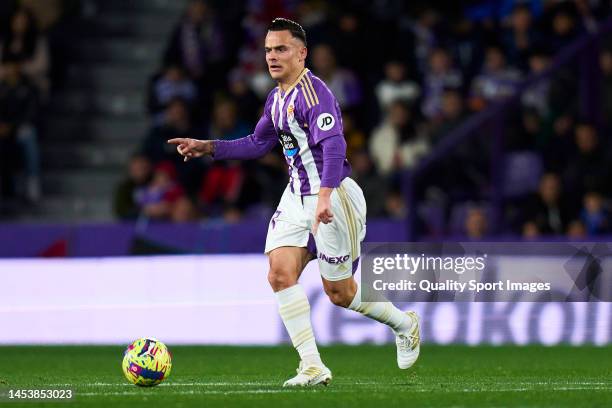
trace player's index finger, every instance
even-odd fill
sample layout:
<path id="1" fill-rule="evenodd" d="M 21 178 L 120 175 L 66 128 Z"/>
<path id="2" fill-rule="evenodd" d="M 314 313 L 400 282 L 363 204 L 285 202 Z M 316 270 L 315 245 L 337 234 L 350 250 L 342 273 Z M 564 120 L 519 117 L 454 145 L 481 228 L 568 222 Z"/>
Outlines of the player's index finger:
<path id="1" fill-rule="evenodd" d="M 186 139 L 184 138 L 175 138 L 168 140 L 167 143 L 172 144 L 180 144 L 185 143 Z"/>

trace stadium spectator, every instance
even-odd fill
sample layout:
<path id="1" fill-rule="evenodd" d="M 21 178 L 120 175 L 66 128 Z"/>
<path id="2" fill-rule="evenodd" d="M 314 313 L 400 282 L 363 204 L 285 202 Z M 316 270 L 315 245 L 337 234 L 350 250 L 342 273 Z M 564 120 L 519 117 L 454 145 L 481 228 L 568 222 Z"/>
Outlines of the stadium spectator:
<path id="1" fill-rule="evenodd" d="M 203 161 L 191 161 L 184 164 L 176 154 L 176 150 L 171 146 L 166 143 L 168 139 L 178 137 L 202 137 L 206 132 L 195 126 L 192 122 L 187 103 L 181 99 L 174 99 L 169 104 L 165 111 L 165 122 L 161 125 L 152 127 L 144 141 L 141 147 L 141 151 L 155 164 L 165 161 L 173 162 L 176 167 L 180 182 L 189 194 L 193 194 L 198 189 L 203 172 L 208 164 Z"/>
<path id="2" fill-rule="evenodd" d="M 450 88 L 461 88 L 463 85 L 463 80 L 461 72 L 453 67 L 451 58 L 446 50 L 442 48 L 434 48 L 430 54 L 428 60 L 428 69 L 424 77 L 422 111 L 425 116 L 430 119 L 435 119 L 441 114 L 442 108 L 442 95 L 445 89 Z"/>
<path id="3" fill-rule="evenodd" d="M 486 168 L 484 148 L 484 142 L 480 140 L 472 140 L 468 143 L 460 143 L 447 157 L 436 164 L 427 178 L 429 186 L 435 186 L 446 194 L 452 195 L 446 199 L 454 200 L 455 195 L 460 201 L 474 195 L 469 198 L 478 199 L 479 189 L 485 178 Z M 438 145 L 450 132 L 461 124 L 466 117 L 465 102 L 459 90 L 451 88 L 443 91 L 442 98 L 441 112 L 437 119 L 429 123 L 430 142 L 433 146 Z M 472 194 L 467 194 L 468 190 Z"/>
<path id="4" fill-rule="evenodd" d="M 265 100 L 270 90 L 275 86 L 273 82 L 270 77 L 266 67 L 264 66 L 264 62 L 257 60 L 257 62 L 252 66 L 248 72 L 249 82 L 250 89 L 255 93 L 260 100 Z"/>
<path id="5" fill-rule="evenodd" d="M 550 113 L 549 102 L 549 98 L 551 82 L 550 79 L 544 78 L 535 84 L 526 89 L 521 98 L 521 100 L 523 107 L 537 110 L 538 114 L 544 118 L 548 117 Z M 550 64 L 550 55 L 543 49 L 534 49 L 528 57 L 529 75 L 538 75 L 547 69 Z"/>
<path id="6" fill-rule="evenodd" d="M 378 67 L 377 58 L 373 56 L 375 48 L 367 45 L 372 43 L 372 37 L 368 35 L 369 31 L 366 21 L 361 14 L 363 11 L 351 10 L 341 10 L 335 22 L 332 26 L 326 33 L 328 38 L 333 38 L 334 53 L 339 65 L 351 68 L 359 78 L 366 78 L 372 70 Z M 316 45 L 316 38 L 309 37 L 309 42 Z M 360 43 L 363 46 L 357 47 L 353 46 Z"/>
<path id="7" fill-rule="evenodd" d="M 485 238 L 488 234 L 489 224 L 486 214 L 483 208 L 477 207 L 473 207 L 468 209 L 467 216 L 465 220 L 465 234 L 468 239 L 473 240 L 481 240 Z"/>
<path id="8" fill-rule="evenodd" d="M 545 168 L 551 171 L 562 173 L 566 170 L 569 158 L 575 153 L 574 135 L 573 135 L 575 120 L 571 114 L 563 114 L 553 120 L 551 134 L 548 140 L 546 140 L 539 150 L 544 160 Z"/>
<path id="9" fill-rule="evenodd" d="M 301 24 L 304 30 L 309 34 L 308 38 L 309 46 L 312 47 L 322 42 L 324 38 L 329 38 L 329 7 L 325 2 L 314 0 L 306 0 L 295 3 L 295 14 L 296 18 Z M 289 1 L 281 1 L 284 3 L 291 3 L 291 0 Z"/>
<path id="10" fill-rule="evenodd" d="M 199 218 L 199 215 L 196 207 L 190 199 L 186 196 L 181 196 L 183 197 L 178 198 L 172 207 L 170 213 L 170 221 L 177 223 L 183 223 L 195 221 Z"/>
<path id="11" fill-rule="evenodd" d="M 479 26 L 468 19 L 463 17 L 451 24 L 451 32 L 449 33 L 452 37 L 450 44 L 451 53 L 455 56 L 458 66 L 462 72 L 464 77 L 468 83 L 480 69 L 483 58 L 483 44 L 486 40 L 480 31 Z"/>
<path id="12" fill-rule="evenodd" d="M 251 130 L 247 124 L 239 118 L 237 114 L 238 109 L 235 101 L 228 99 L 222 99 L 217 102 L 214 107 L 210 128 L 208 134 L 210 139 L 215 139 L 234 140 L 245 136 L 249 134 Z"/>
<path id="13" fill-rule="evenodd" d="M 171 162 L 165 161 L 156 165 L 153 173 L 152 180 L 145 187 L 137 188 L 136 193 L 136 201 L 141 209 L 141 214 L 151 219 L 160 220 L 169 220 L 174 210 L 174 206 L 178 204 L 185 194 L 183 189 L 177 181 L 177 173 L 174 165 Z"/>
<path id="14" fill-rule="evenodd" d="M 116 217 L 123 220 L 132 220 L 137 218 L 140 213 L 140 207 L 136 200 L 136 192 L 145 188 L 151 182 L 152 174 L 152 165 L 149 159 L 141 153 L 137 153 L 132 155 L 128 164 L 128 174 L 116 187 L 114 193 L 113 206 L 113 210 Z"/>
<path id="15" fill-rule="evenodd" d="M 352 71 L 346 68 L 337 66 L 336 61 L 332 47 L 327 44 L 319 44 L 311 50 L 311 55 L 313 72 L 325 82 L 336 97 L 341 108 L 350 112 L 351 108 L 354 108 L 362 102 L 362 91 L 359 81 Z"/>
<path id="16" fill-rule="evenodd" d="M 259 113 L 262 101 L 257 96 L 249 86 L 248 79 L 237 70 L 234 70 L 228 77 L 228 93 L 230 98 L 240 103 L 237 104 L 238 116 L 250 124 L 255 124 L 259 118 Z"/>
<path id="17" fill-rule="evenodd" d="M 575 141 L 577 149 L 569 159 L 567 163 L 564 175 L 565 184 L 567 187 L 568 199 L 581 197 L 588 191 L 597 191 L 608 196 L 612 190 L 610 183 L 612 179 L 612 168 L 606 144 L 601 141 L 596 129 L 592 124 L 585 122 L 577 123 L 575 130 Z"/>
<path id="18" fill-rule="evenodd" d="M 440 45 L 440 40 L 437 28 L 441 21 L 441 17 L 438 11 L 432 7 L 425 7 L 418 12 L 416 20 L 408 22 L 408 28 L 414 39 L 414 57 L 416 61 L 416 65 L 420 75 L 425 77 L 431 67 L 431 56 L 435 51 L 435 47 Z"/>
<path id="19" fill-rule="evenodd" d="M 278 198 L 283 192 L 286 186 L 285 180 L 287 176 L 286 162 L 282 156 L 278 151 L 273 150 L 272 152 L 268 153 L 258 160 L 253 172 L 254 174 L 254 181 L 258 187 L 260 203 L 272 213 L 278 204 Z"/>
<path id="20" fill-rule="evenodd" d="M 574 0 L 574 5 L 576 9 L 577 19 L 587 32 L 592 33 L 596 31 L 599 26 L 599 19 L 605 15 L 605 9 L 611 6 L 605 2 L 592 2 L 588 0 Z"/>
<path id="21" fill-rule="evenodd" d="M 384 206 L 384 217 L 399 221 L 400 220 L 404 220 L 407 214 L 407 207 L 404 199 L 398 189 L 394 188 L 388 191 L 385 197 Z"/>
<path id="22" fill-rule="evenodd" d="M 533 18 L 531 10 L 528 5 L 519 3 L 514 8 L 507 22 L 507 27 L 502 33 L 502 41 L 510 64 L 519 68 L 524 71 L 527 71 L 527 66 L 529 54 L 533 49 L 541 45 L 542 37 L 540 33 L 534 26 Z"/>
<path id="23" fill-rule="evenodd" d="M 570 222 L 567 231 L 567 238 L 574 240 L 580 240 L 586 238 L 587 235 L 585 225 L 579 220 L 574 220 Z"/>
<path id="24" fill-rule="evenodd" d="M 436 144 L 440 142 L 448 132 L 452 131 L 456 127 L 464 120 L 466 116 L 464 100 L 459 90 L 450 88 L 443 91 L 441 102 L 442 102 L 440 115 L 435 120 L 430 123 L 431 141 L 432 144 Z"/>
<path id="25" fill-rule="evenodd" d="M 410 168 L 415 166 L 420 158 L 428 152 L 429 144 L 426 135 L 415 122 L 414 113 L 404 102 L 395 101 L 390 106 L 385 120 L 373 131 L 370 143 L 370 150 L 376 169 L 380 175 L 387 176 L 403 168 Z"/>
<path id="26" fill-rule="evenodd" d="M 49 86 L 48 72 L 49 68 L 49 48 L 46 38 L 39 30 L 33 14 L 28 8 L 19 7 L 11 17 L 9 23 L 0 39 L 0 61 L 12 60 L 21 62 L 23 71 L 39 89 L 44 100 L 48 96 Z"/>
<path id="27" fill-rule="evenodd" d="M 541 233 L 536 223 L 532 221 L 527 221 L 529 222 L 524 223 L 522 227 L 522 231 L 521 236 L 524 239 L 529 240 L 533 240 L 537 239 L 541 237 Z"/>
<path id="28" fill-rule="evenodd" d="M 383 80 L 377 84 L 375 91 L 379 106 L 384 113 L 394 100 L 402 100 L 412 105 L 420 95 L 420 87 L 415 81 L 409 80 L 406 76 L 406 72 L 407 68 L 405 64 L 399 61 L 390 61 L 385 64 L 384 70 L 385 76 Z"/>
<path id="29" fill-rule="evenodd" d="M 159 125 L 163 123 L 165 118 L 164 112 L 172 100 L 179 98 L 183 100 L 188 106 L 190 111 L 194 113 L 198 100 L 198 92 L 196 84 L 188 77 L 180 66 L 176 65 L 168 65 L 161 73 L 154 76 L 149 87 L 148 110 L 153 116 L 154 123 Z"/>
<path id="30" fill-rule="evenodd" d="M 228 51 L 233 45 L 224 24 L 218 16 L 210 1 L 203 0 L 189 0 L 185 13 L 173 31 L 165 52 L 164 61 L 165 65 L 177 65 L 183 68 L 187 73 L 197 84 L 200 95 L 204 96 L 215 92 L 224 86 L 224 82 L 216 79 L 224 77 L 231 67 L 229 65 Z M 211 108 L 208 104 L 209 98 L 202 97 L 200 112 L 208 112 Z M 233 26 L 231 23 L 226 26 Z"/>
<path id="31" fill-rule="evenodd" d="M 365 132 L 357 126 L 353 117 L 353 116 L 348 113 L 343 112 L 343 116 L 342 118 L 344 135 L 347 145 L 347 159 L 351 162 L 352 155 L 356 152 L 367 148 L 367 137 Z"/>
<path id="32" fill-rule="evenodd" d="M 192 125 L 188 105 L 183 99 L 174 99 L 168 103 L 164 113 L 164 121 L 159 125 L 153 127 L 144 141 L 142 150 L 153 163 L 157 163 L 166 160 L 177 160 L 175 148 L 167 145 L 166 141 L 171 138 L 178 137 L 195 137 L 196 133 Z"/>
<path id="33" fill-rule="evenodd" d="M 473 110 L 480 110 L 487 106 L 489 103 L 506 98 L 514 94 L 518 87 L 521 77 L 520 72 L 516 69 L 506 65 L 506 59 L 504 54 L 502 48 L 496 45 L 492 45 L 487 48 L 485 56 L 485 61 L 482 72 L 474 78 L 471 87 L 470 105 Z"/>
<path id="34" fill-rule="evenodd" d="M 228 220 L 235 221 L 241 217 L 241 210 L 238 208 L 242 190 L 246 176 L 244 171 L 239 162 L 233 161 L 216 163 L 204 174 L 198 196 L 198 200 L 203 213 L 213 216 L 224 215 Z"/>
<path id="35" fill-rule="evenodd" d="M 611 232 L 610 217 L 611 215 L 608 207 L 600 193 L 595 191 L 586 193 L 583 199 L 583 207 L 580 214 L 580 218 L 585 227 L 588 235 L 592 236 L 605 234 Z"/>
<path id="36" fill-rule="evenodd" d="M 575 8 L 569 2 L 565 2 L 565 4 L 561 3 L 556 6 L 552 11 L 551 32 L 547 40 L 553 50 L 558 51 L 569 44 L 581 33 L 582 29 L 580 26 L 575 14 Z"/>
<path id="37" fill-rule="evenodd" d="M 519 112 L 519 120 L 511 120 L 510 122 L 517 122 L 516 126 L 510 126 L 511 130 L 505 134 L 505 144 L 507 152 L 534 150 L 537 146 L 541 149 L 545 149 L 548 142 L 548 133 L 544 127 L 543 120 L 536 110 L 532 109 L 524 109 Z"/>
<path id="38" fill-rule="evenodd" d="M 10 146 L 17 147 L 23 158 L 24 168 L 26 178 L 23 184 L 25 197 L 32 202 L 38 201 L 41 195 L 40 178 L 40 163 L 37 128 L 40 114 L 38 91 L 28 78 L 23 75 L 21 61 L 15 56 L 5 56 L 5 61 L 2 65 L 2 75 L 0 79 L 0 118 L 5 124 L 4 140 L 7 145 L 3 150 L 11 150 Z M 9 163 L 14 163 L 15 158 L 7 159 Z"/>
<path id="39" fill-rule="evenodd" d="M 371 159 L 366 150 L 358 150 L 353 152 L 350 160 L 352 168 L 352 177 L 363 189 L 368 211 L 371 217 L 380 217 L 384 215 L 385 211 L 385 198 L 387 195 L 387 182 L 377 174 Z"/>
<path id="40" fill-rule="evenodd" d="M 543 234 L 551 234 L 562 235 L 575 215 L 575 211 L 571 207 L 567 201 L 563 199 L 561 181 L 559 175 L 555 173 L 546 173 L 541 177 L 538 192 L 525 200 L 522 212 L 526 223 L 533 223 L 539 232 Z"/>

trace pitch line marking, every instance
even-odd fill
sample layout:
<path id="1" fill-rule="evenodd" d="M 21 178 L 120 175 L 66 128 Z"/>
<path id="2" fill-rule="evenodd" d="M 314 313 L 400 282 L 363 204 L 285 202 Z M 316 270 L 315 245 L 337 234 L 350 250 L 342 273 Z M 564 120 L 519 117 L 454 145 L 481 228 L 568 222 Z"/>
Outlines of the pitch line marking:
<path id="1" fill-rule="evenodd" d="M 408 389 L 406 391 L 419 393 L 437 391 L 435 392 L 454 393 L 480 393 L 503 392 L 547 391 L 611 391 L 612 387 L 555 387 L 546 389 L 542 389 L 525 387 L 514 387 L 516 388 L 482 389 L 469 388 L 459 389 L 440 389 L 430 388 Z M 320 391 L 336 393 L 345 393 L 354 391 L 329 388 L 324 390 L 317 388 L 311 388 L 307 389 L 287 389 L 261 390 L 183 390 L 171 393 L 171 395 L 205 395 L 258 394 L 271 394 L 300 392 L 316 392 Z M 75 392 L 75 397 L 82 396 L 97 396 L 138 395 L 138 396 L 147 395 L 141 392 L 133 391 L 112 391 L 108 392 Z"/>
<path id="2" fill-rule="evenodd" d="M 278 385 L 282 380 L 277 381 L 258 381 L 236 382 L 224 382 L 220 381 L 204 382 L 172 382 L 160 384 L 158 387 L 164 388 L 178 386 L 180 387 L 185 386 L 271 386 Z M 585 386 L 589 385 L 604 386 L 608 386 L 612 390 L 612 383 L 602 382 L 574 382 L 561 381 L 557 382 L 504 382 L 488 383 L 483 385 L 489 387 L 499 385 L 509 385 L 513 384 L 526 385 L 566 386 Z M 61 384 L 52 384 L 48 385 L 57 387 L 64 386 L 85 387 L 110 386 L 128 387 L 133 385 L 126 382 L 110 383 L 96 382 L 98 383 L 76 384 L 67 383 Z M 379 382 L 346 382 L 335 381 L 334 384 L 341 385 L 384 385 Z M 389 385 L 403 385 L 403 383 L 386 383 Z M 540 389 L 540 387 L 531 387 L 528 389 Z"/>

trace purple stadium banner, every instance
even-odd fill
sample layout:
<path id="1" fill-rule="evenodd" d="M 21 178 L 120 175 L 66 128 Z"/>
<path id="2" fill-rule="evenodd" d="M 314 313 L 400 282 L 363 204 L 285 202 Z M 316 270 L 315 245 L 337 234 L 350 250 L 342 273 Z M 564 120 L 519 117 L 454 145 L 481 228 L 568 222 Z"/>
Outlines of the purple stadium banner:
<path id="1" fill-rule="evenodd" d="M 124 344 L 141 336 L 154 336 L 170 344 L 276 344 L 288 341 L 266 278 L 268 261 L 264 255 L 201 255 L 197 256 L 168 256 L 50 259 L 0 259 L 0 328 L 0 344 Z M 587 344 L 606 345 L 612 340 L 612 302 L 571 303 L 447 302 L 402 304 L 403 308 L 415 309 L 422 317 L 424 342 L 440 344 L 458 343 L 471 344 Z M 310 298 L 314 329 L 319 343 L 386 343 L 394 341 L 389 328 L 349 311 L 333 306 L 323 293 L 316 264 L 311 261 L 301 280 Z"/>
<path id="2" fill-rule="evenodd" d="M 0 258 L 53 257 L 101 257 L 152 254 L 204 254 L 227 253 L 263 253 L 268 224 L 268 219 L 259 221 L 246 221 L 236 224 L 212 221 L 205 223 L 184 224 L 154 223 L 147 224 L 131 223 L 69 225 L 38 225 L 0 224 Z M 402 241 L 406 239 L 406 232 L 403 223 L 391 220 L 370 220 L 368 224 L 368 240 L 389 241 Z"/>

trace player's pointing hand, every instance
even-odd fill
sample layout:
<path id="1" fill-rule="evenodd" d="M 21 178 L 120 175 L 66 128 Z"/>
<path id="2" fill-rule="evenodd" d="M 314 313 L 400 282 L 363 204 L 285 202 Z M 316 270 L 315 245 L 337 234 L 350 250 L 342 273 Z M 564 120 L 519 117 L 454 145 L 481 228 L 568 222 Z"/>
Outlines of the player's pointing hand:
<path id="1" fill-rule="evenodd" d="M 201 157 L 205 155 L 212 155 L 214 152 L 214 145 L 212 141 L 206 141 L 188 138 L 175 138 L 167 141 L 167 143 L 177 145 L 177 149 L 178 153 L 184 157 L 184 161 L 194 158 Z"/>

